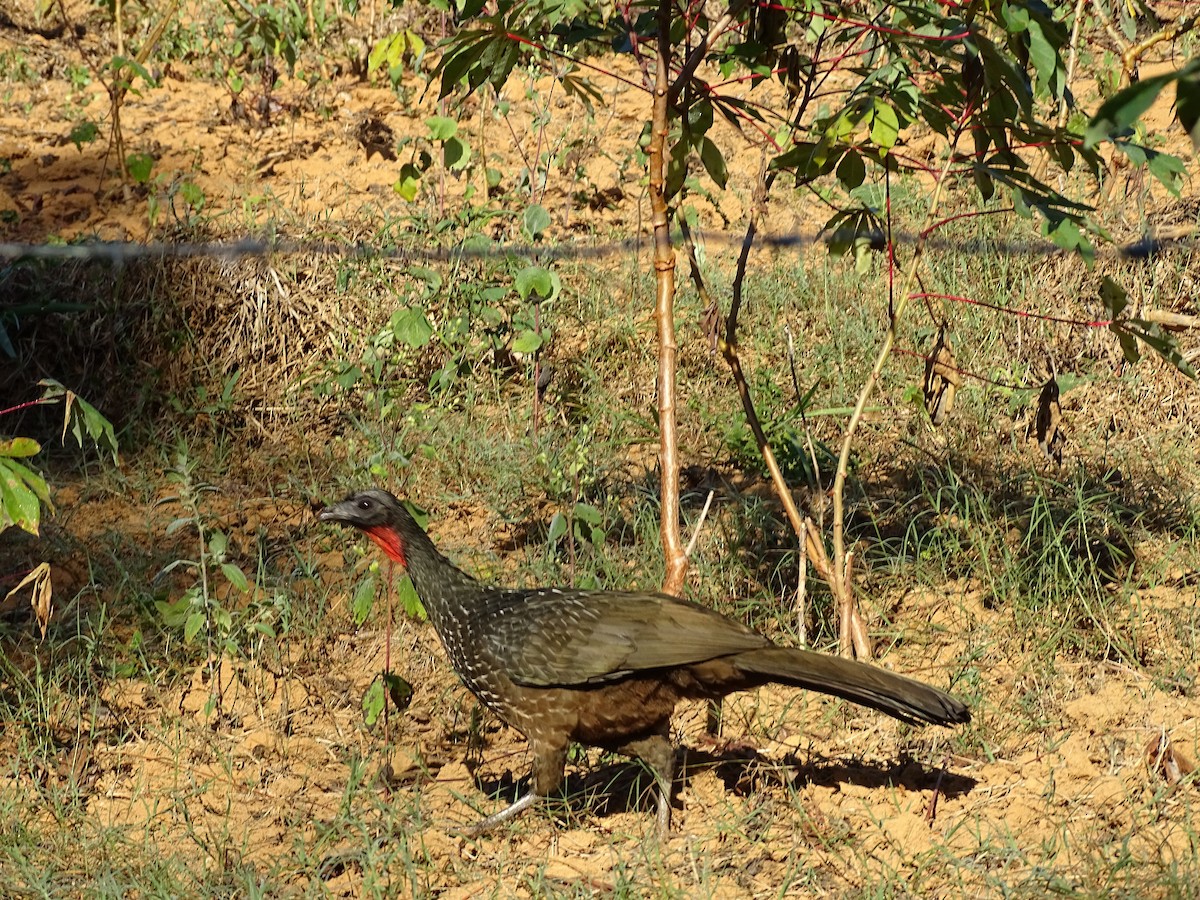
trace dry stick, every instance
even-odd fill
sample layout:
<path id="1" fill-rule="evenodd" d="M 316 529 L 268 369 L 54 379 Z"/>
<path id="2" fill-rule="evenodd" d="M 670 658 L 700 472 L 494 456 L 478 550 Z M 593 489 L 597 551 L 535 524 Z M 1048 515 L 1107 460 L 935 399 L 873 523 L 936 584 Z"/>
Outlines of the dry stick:
<path id="1" fill-rule="evenodd" d="M 1057 124 L 1060 129 L 1065 126 L 1069 112 L 1066 100 L 1066 90 L 1070 85 L 1073 79 L 1078 57 L 1078 42 L 1084 10 L 1087 0 L 1077 0 L 1070 42 L 1070 50 L 1064 88 L 1064 95 L 1062 100 Z"/>
<path id="2" fill-rule="evenodd" d="M 731 290 L 732 294 L 730 313 L 726 320 L 726 331 L 719 348 L 731 371 L 747 420 L 790 524 L 798 539 L 806 544 L 806 554 L 821 578 L 827 582 L 840 605 L 841 580 L 835 576 L 819 533 L 811 521 L 802 517 L 767 439 L 756 411 L 738 354 L 737 327 L 749 254 L 775 173 L 767 173 L 764 166 L 754 193 L 751 215 L 740 253 Z"/>
<path id="3" fill-rule="evenodd" d="M 654 264 L 656 276 L 656 317 L 659 349 L 658 398 L 660 441 L 660 529 L 665 565 L 663 592 L 675 595 L 682 594 L 688 563 L 680 535 L 679 510 L 679 469 L 675 390 L 676 386 L 676 346 L 673 309 L 675 290 L 675 257 L 672 245 L 665 187 L 666 159 L 665 147 L 668 134 L 668 97 L 672 46 L 670 33 L 672 6 L 671 0 L 660 0 L 658 11 L 658 32 L 656 46 L 656 71 L 652 118 L 652 136 L 649 151 L 649 183 L 654 241 Z"/>
<path id="4" fill-rule="evenodd" d="M 671 30 L 673 5 L 671 0 L 659 0 L 651 140 L 649 151 L 649 189 L 655 247 L 654 262 L 656 277 L 656 315 L 659 349 L 658 394 L 659 406 L 661 497 L 660 501 L 661 535 L 665 565 L 663 592 L 677 595 L 682 593 L 688 565 L 688 559 L 680 537 L 678 436 L 676 417 L 676 343 L 674 326 L 675 268 L 676 262 L 669 229 L 670 225 L 665 187 L 668 112 L 707 53 L 732 25 L 737 14 L 750 0 L 732 0 L 724 14 L 718 18 L 681 67 L 675 82 L 671 84 L 670 67 L 672 56 Z"/>
<path id="5" fill-rule="evenodd" d="M 734 24 L 734 19 L 749 2 L 749 0 L 732 0 L 724 13 L 713 23 L 705 37 L 691 52 L 681 67 L 675 81 L 671 86 L 666 99 L 669 106 L 674 106 L 688 81 L 720 37 Z M 663 14 L 666 4 L 660 2 L 660 37 L 669 31 L 669 9 L 664 19 Z"/>
<path id="6" fill-rule="evenodd" d="M 1101 2 L 1093 2 L 1092 7 L 1094 12 L 1100 20 L 1106 32 L 1114 43 L 1123 56 L 1125 52 L 1129 49 L 1129 43 L 1115 26 L 1108 12 Z"/>
<path id="7" fill-rule="evenodd" d="M 1145 310 L 1140 314 L 1142 319 L 1160 324 L 1166 328 L 1179 330 L 1195 328 L 1200 328 L 1200 316 L 1187 315 L 1164 310 L 1151 309 Z"/>
<path id="8" fill-rule="evenodd" d="M 807 630 L 807 615 L 808 617 L 806 586 L 807 578 L 807 551 L 808 541 L 800 537 L 799 544 L 799 556 L 797 585 L 794 606 L 794 617 L 797 621 L 799 642 L 802 647 L 808 647 Z"/>
<path id="9" fill-rule="evenodd" d="M 1143 55 L 1150 49 L 1160 43 L 1173 40 L 1193 29 L 1200 23 L 1200 11 L 1187 17 L 1181 18 L 1169 26 L 1149 36 L 1136 44 L 1127 47 L 1122 54 L 1122 65 L 1123 75 L 1126 80 L 1131 80 L 1133 70 L 1137 65 Z"/>
<path id="10" fill-rule="evenodd" d="M 948 172 L 954 159 L 956 146 L 969 117 L 965 114 L 954 135 L 925 218 L 901 291 L 895 302 L 895 307 L 888 328 L 872 369 L 860 392 L 844 436 L 833 488 L 833 548 L 835 561 L 846 561 L 844 526 L 844 490 L 853 439 L 867 402 L 880 376 L 895 341 L 897 323 L 902 316 L 910 298 L 911 290 L 922 255 L 928 239 L 928 229 L 933 222 L 945 185 Z M 839 634 L 842 655 L 850 655 L 850 651 L 861 658 L 869 658 L 871 651 L 865 628 L 850 592 L 850 584 L 839 578 L 840 586 L 833 590 L 852 626 L 850 634 Z M 846 565 L 843 575 L 848 574 L 850 566 Z"/>
<path id="11" fill-rule="evenodd" d="M 710 489 L 703 507 L 694 527 L 692 536 L 685 551 L 688 557 L 692 555 L 702 530 L 713 499 L 715 494 L 715 489 Z"/>
<path id="12" fill-rule="evenodd" d="M 842 581 L 835 576 L 824 547 L 820 533 L 810 519 L 801 516 L 759 419 L 738 354 L 737 327 L 749 254 L 775 173 L 768 173 L 764 163 L 752 201 L 750 219 L 740 252 L 731 291 L 732 299 L 724 337 L 718 339 L 718 347 L 730 369 L 745 415 L 785 513 L 801 547 L 801 567 L 810 559 L 820 577 L 828 583 L 840 608 L 846 604 L 842 602 Z M 681 222 L 685 243 L 688 249 L 692 275 L 698 292 L 706 307 L 715 306 L 703 279 L 686 222 Z M 715 733 L 718 722 L 710 706 L 709 731 Z M 806 637 L 806 625 L 801 623 L 801 634 Z M 806 572 L 798 581 L 805 585 Z"/>

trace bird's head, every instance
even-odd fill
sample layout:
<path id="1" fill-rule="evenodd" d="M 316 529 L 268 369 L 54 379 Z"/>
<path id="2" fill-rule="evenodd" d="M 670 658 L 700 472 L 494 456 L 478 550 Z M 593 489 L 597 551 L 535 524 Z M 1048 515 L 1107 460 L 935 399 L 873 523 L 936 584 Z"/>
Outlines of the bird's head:
<path id="1" fill-rule="evenodd" d="M 381 489 L 369 489 L 354 494 L 342 501 L 325 507 L 318 514 L 318 520 L 351 526 L 362 531 L 369 537 L 393 560 L 402 566 L 406 565 L 406 552 L 407 536 L 420 529 L 401 502 L 389 492 Z"/>

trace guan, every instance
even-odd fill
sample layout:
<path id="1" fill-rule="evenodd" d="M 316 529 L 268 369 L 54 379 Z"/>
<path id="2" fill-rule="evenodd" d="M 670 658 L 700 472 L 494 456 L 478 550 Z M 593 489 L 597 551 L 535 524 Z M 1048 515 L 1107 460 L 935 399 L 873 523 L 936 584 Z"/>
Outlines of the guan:
<path id="1" fill-rule="evenodd" d="M 569 745 L 575 741 L 639 758 L 652 769 L 658 785 L 658 828 L 663 835 L 669 831 L 675 754 L 668 735 L 673 708 L 682 699 L 710 699 L 770 683 L 786 684 L 840 697 L 882 712 L 907 723 L 948 725 L 970 721 L 968 706 L 944 691 L 876 667 L 812 651 L 776 646 L 768 638 L 731 619 L 696 604 L 657 592 L 560 589 L 514 589 L 488 586 L 467 575 L 442 555 L 398 499 L 385 490 L 365 490 L 320 511 L 318 519 L 359 528 L 407 571 L 458 676 L 482 703 L 528 738 L 533 758 L 531 783 L 525 795 L 471 829 L 476 834 L 492 828 L 556 792 L 562 783 Z"/>

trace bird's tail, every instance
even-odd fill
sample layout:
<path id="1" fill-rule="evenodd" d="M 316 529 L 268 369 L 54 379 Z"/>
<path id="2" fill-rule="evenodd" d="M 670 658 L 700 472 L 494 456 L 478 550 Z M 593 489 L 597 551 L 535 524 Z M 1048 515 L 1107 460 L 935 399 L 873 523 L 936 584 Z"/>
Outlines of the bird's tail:
<path id="1" fill-rule="evenodd" d="M 778 682 L 837 696 L 879 711 L 911 724 L 926 723 L 944 725 L 970 722 L 970 711 L 965 704 L 945 692 L 916 680 L 856 661 L 801 649 L 769 647 L 740 653 L 729 661 L 739 670 L 749 675 L 761 677 L 763 682 Z"/>

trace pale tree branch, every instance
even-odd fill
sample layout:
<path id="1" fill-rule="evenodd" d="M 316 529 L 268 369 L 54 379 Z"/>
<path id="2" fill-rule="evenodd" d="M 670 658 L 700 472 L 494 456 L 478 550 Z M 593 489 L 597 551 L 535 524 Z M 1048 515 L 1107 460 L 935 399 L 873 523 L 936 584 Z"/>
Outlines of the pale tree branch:
<path id="1" fill-rule="evenodd" d="M 656 320 L 658 328 L 658 400 L 660 443 L 660 530 L 665 566 L 663 592 L 675 595 L 682 594 L 688 563 L 680 532 L 679 469 L 676 411 L 676 344 L 674 322 L 675 272 L 675 255 L 670 236 L 667 200 L 665 193 L 670 79 L 672 3 L 668 0 L 659 0 L 655 87 L 653 95 L 652 133 L 649 151 L 649 183 L 654 241 L 654 263 L 656 279 Z"/>

